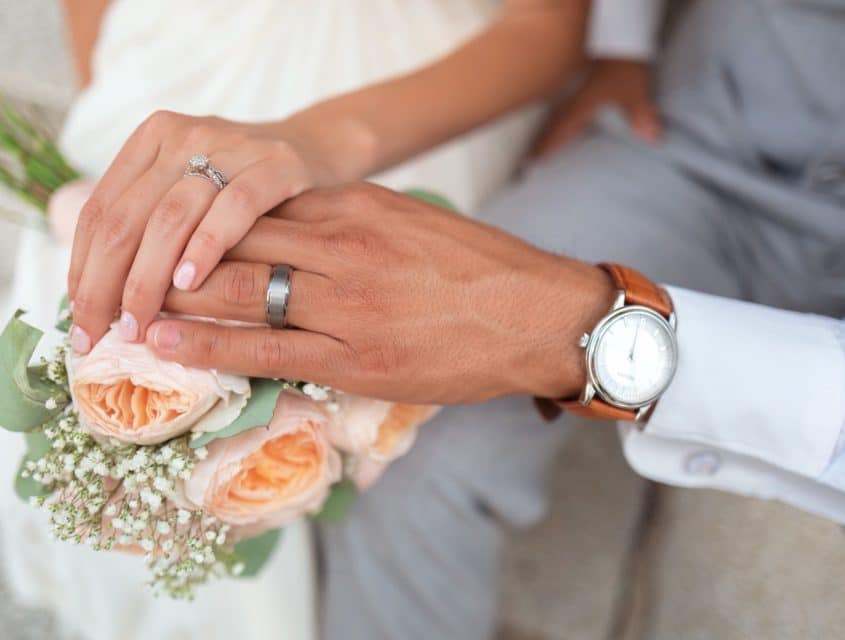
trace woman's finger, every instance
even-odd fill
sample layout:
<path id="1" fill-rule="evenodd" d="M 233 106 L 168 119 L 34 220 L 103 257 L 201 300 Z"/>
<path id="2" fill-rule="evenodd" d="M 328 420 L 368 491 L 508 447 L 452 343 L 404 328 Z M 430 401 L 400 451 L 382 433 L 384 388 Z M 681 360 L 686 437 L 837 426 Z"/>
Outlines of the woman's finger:
<path id="1" fill-rule="evenodd" d="M 68 294 L 71 301 L 75 300 L 77 291 L 85 266 L 92 241 L 108 214 L 127 189 L 152 167 L 158 155 L 159 146 L 151 137 L 151 130 L 157 126 L 154 116 L 134 132 L 121 149 L 97 185 L 93 193 L 81 210 L 75 233 L 68 276 Z"/>
<path id="2" fill-rule="evenodd" d="M 355 376 L 348 347 L 342 342 L 326 335 L 307 331 L 234 327 L 204 322 L 164 319 L 153 323 L 147 336 L 147 345 L 162 359 L 175 361 L 187 366 L 203 369 L 211 369 L 254 377 L 305 380 L 340 388 L 348 388 Z"/>
<path id="3" fill-rule="evenodd" d="M 219 193 L 218 187 L 210 181 L 200 177 L 187 177 L 181 176 L 155 207 L 147 223 L 141 242 L 123 286 L 119 331 L 122 338 L 131 342 L 142 340 L 147 327 L 159 311 L 167 291 L 170 287 L 174 268 L 188 240 Z"/>
<path id="4" fill-rule="evenodd" d="M 553 118 L 550 124 L 543 132 L 538 139 L 529 155 L 533 158 L 540 158 L 565 145 L 582 133 L 590 124 L 599 105 L 584 97 L 578 96 L 570 103 L 561 109 Z"/>
<path id="5" fill-rule="evenodd" d="M 245 169 L 230 182 L 218 195 L 207 214 L 192 235 L 173 275 L 173 283 L 177 288 L 191 290 L 201 285 L 228 250 L 235 246 L 246 234 L 258 218 L 280 203 L 296 195 L 307 186 L 304 176 L 297 175 L 298 170 L 286 167 L 279 159 L 274 157 L 259 162 Z"/>
<path id="6" fill-rule="evenodd" d="M 220 319 L 262 324 L 266 323 L 266 299 L 271 270 L 269 265 L 264 264 L 226 261 L 220 264 L 196 291 L 183 291 L 171 287 L 164 301 L 164 309 L 173 312 Z M 287 319 L 291 326 L 320 333 L 332 333 L 341 321 L 337 306 L 334 302 L 334 291 L 329 280 L 324 276 L 304 271 L 294 270 L 291 275 L 291 283 Z"/>
<path id="7" fill-rule="evenodd" d="M 147 223 L 148 212 L 154 208 L 173 183 L 173 167 L 157 164 L 142 175 L 120 198 L 111 208 L 109 213 L 100 223 L 93 238 L 80 280 L 73 298 L 74 307 L 73 312 L 75 325 L 71 335 L 73 349 L 80 353 L 87 353 L 108 329 L 119 308 L 125 281 Z"/>
<path id="8" fill-rule="evenodd" d="M 327 252 L 320 225 L 281 219 L 262 217 L 257 220 L 250 232 L 226 254 L 226 260 L 261 263 L 273 265 L 280 264 L 288 264 L 298 269 L 323 274 L 334 261 L 333 255 Z"/>
<path id="9" fill-rule="evenodd" d="M 267 217 L 303 222 L 321 222 L 336 216 L 336 212 L 332 210 L 332 200 L 335 195 L 340 198 L 342 194 L 349 196 L 341 187 L 324 187 L 316 189 L 311 189 L 287 200 L 268 212 Z"/>

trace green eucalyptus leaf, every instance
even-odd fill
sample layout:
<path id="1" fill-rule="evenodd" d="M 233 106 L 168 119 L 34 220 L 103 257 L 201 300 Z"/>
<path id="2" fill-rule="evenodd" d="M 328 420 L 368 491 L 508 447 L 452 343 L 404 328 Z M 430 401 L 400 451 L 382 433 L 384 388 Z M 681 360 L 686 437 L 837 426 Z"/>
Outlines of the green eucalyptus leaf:
<path id="1" fill-rule="evenodd" d="M 445 197 L 439 194 L 423 189 L 418 189 L 409 189 L 404 191 L 405 195 L 407 195 L 440 207 L 453 211 L 457 211 L 457 207 Z"/>
<path id="2" fill-rule="evenodd" d="M 251 429 L 268 425 L 272 416 L 280 392 L 288 386 L 284 383 L 276 380 L 262 379 L 251 379 L 251 395 L 245 407 L 236 420 L 226 427 L 216 432 L 204 433 L 190 442 L 190 446 L 195 449 L 206 445 L 215 440 L 234 436 Z"/>
<path id="3" fill-rule="evenodd" d="M 20 320 L 23 311 L 17 311 L 0 335 L 0 426 L 11 431 L 28 431 L 44 423 L 61 411 L 61 405 L 52 410 L 46 408 L 45 404 L 49 398 L 59 395 L 62 390 L 57 386 L 42 378 L 44 370 L 43 366 L 29 367 L 29 363 L 43 332 Z"/>
<path id="4" fill-rule="evenodd" d="M 319 522 L 328 524 L 341 522 L 346 519 L 357 494 L 357 490 L 354 484 L 348 480 L 344 480 L 333 485 L 329 496 L 320 513 L 313 518 Z"/>
<path id="5" fill-rule="evenodd" d="M 259 574 L 270 558 L 280 542 L 282 535 L 282 529 L 273 529 L 259 536 L 241 541 L 235 544 L 233 554 L 228 560 L 230 568 L 238 564 L 243 564 L 243 570 L 236 577 L 245 578 L 254 577 Z"/>
<path id="6" fill-rule="evenodd" d="M 51 442 L 40 429 L 29 432 L 25 434 L 27 445 L 27 451 L 21 463 L 16 476 L 14 486 L 15 492 L 22 500 L 27 501 L 32 497 L 38 497 L 49 495 L 52 490 L 31 478 L 23 478 L 22 473 L 27 462 L 32 461 L 36 461 L 44 456 L 51 448 Z"/>
<path id="7" fill-rule="evenodd" d="M 27 455 L 33 460 L 37 460 L 45 456 L 52 449 L 52 442 L 44 433 L 41 429 L 36 429 L 24 434 L 27 446 Z"/>
<path id="8" fill-rule="evenodd" d="M 34 157 L 28 157 L 23 164 L 28 177 L 51 193 L 57 190 L 65 182 L 62 177 L 57 175 L 52 167 L 41 161 L 41 159 Z"/>

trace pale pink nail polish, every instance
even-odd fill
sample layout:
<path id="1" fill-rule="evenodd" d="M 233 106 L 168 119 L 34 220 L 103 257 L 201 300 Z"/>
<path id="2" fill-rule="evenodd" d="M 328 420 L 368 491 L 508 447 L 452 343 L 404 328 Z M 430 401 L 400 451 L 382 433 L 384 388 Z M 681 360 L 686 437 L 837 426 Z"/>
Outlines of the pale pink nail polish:
<path id="1" fill-rule="evenodd" d="M 196 265 L 191 261 L 185 261 L 179 266 L 174 275 L 173 279 L 173 283 L 176 288 L 182 290 L 186 290 L 190 289 L 196 275 Z"/>
<path id="2" fill-rule="evenodd" d="M 124 340 L 128 342 L 133 342 L 137 341 L 139 333 L 139 326 L 137 320 L 133 314 L 127 311 L 122 311 L 118 327 L 118 335 Z"/>
<path id="3" fill-rule="evenodd" d="M 181 332 L 177 327 L 167 324 L 161 324 L 156 327 L 154 335 L 154 340 L 156 347 L 162 350 L 174 350 L 181 342 L 182 337 Z"/>
<path id="4" fill-rule="evenodd" d="M 70 341 L 73 349 L 76 353 L 84 355 L 91 351 L 91 341 L 90 337 L 85 330 L 78 326 L 74 325 L 70 332 Z"/>

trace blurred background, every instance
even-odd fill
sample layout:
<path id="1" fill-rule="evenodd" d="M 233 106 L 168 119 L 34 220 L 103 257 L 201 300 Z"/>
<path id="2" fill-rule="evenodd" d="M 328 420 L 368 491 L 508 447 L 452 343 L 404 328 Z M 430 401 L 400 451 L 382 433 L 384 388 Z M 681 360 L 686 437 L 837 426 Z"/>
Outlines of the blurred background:
<path id="1" fill-rule="evenodd" d="M 840 527 L 780 505 L 705 491 L 686 491 L 654 485 L 636 476 L 624 463 L 614 431 L 583 426 L 562 450 L 554 479 L 554 498 L 550 516 L 539 528 L 512 534 L 501 584 L 501 640 L 592 640 L 805 639 L 845 637 L 845 610 L 841 580 L 845 572 L 845 535 Z M 0 91 L 36 110 L 47 127 L 57 128 L 74 93 L 72 66 L 65 40 L 58 3 L 48 0 L 0 0 Z M 25 609 L 10 599 L 0 576 L 0 637 L 4 640 L 45 640 L 57 637 L 55 623 L 47 613 Z M 0 288 L 9 286 L 15 244 L 15 228 L 0 222 Z"/>

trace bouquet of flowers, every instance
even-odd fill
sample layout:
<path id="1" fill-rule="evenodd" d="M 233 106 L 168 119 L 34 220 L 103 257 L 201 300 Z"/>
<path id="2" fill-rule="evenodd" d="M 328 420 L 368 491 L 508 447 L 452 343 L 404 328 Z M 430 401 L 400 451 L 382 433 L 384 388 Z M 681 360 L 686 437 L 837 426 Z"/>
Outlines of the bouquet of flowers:
<path id="1" fill-rule="evenodd" d="M 354 494 L 375 482 L 389 463 L 409 450 L 418 426 L 434 414 L 435 408 L 387 403 L 345 394 L 309 383 L 244 378 L 158 360 L 145 345 L 125 343 L 110 331 L 87 356 L 77 356 L 61 346 L 51 360 L 29 365 L 42 332 L 26 324 L 17 313 L 0 336 L 0 426 L 25 435 L 29 450 L 18 472 L 15 488 L 21 497 L 47 509 L 52 529 L 57 538 L 105 551 L 116 550 L 145 555 L 156 589 L 175 597 L 191 597 L 196 586 L 217 575 L 255 575 L 269 557 L 285 524 L 306 516 L 332 520 L 342 517 Z"/>
<path id="2" fill-rule="evenodd" d="M 80 179 L 80 173 L 67 162 L 52 141 L 48 133 L 25 117 L 6 99 L 0 94 L 0 185 L 14 196 L 16 206 L 0 208 L 0 217 L 16 223 L 46 230 L 48 223 L 48 208 L 51 198 L 59 189 Z"/>
<path id="3" fill-rule="evenodd" d="M 14 484 L 19 497 L 47 510 L 55 537 L 103 551 L 121 551 L 145 556 L 155 590 L 177 598 L 191 598 L 197 586 L 216 576 L 251 576 L 257 574 L 270 556 L 285 525 L 304 517 L 334 520 L 342 517 L 357 492 L 375 483 L 389 463 L 410 450 L 418 427 L 436 412 L 434 407 L 395 404 L 358 397 L 306 382 L 248 378 L 161 361 L 145 345 L 122 342 L 113 328 L 85 357 L 60 346 L 52 357 L 33 364 L 33 355 L 44 333 L 26 323 L 18 310 L 0 335 L 0 427 L 23 434 L 28 446 Z M 0 119 L 0 141 L 19 166 L 0 170 L 2 182 L 41 211 L 49 210 L 51 196 L 79 177 L 48 140 L 5 104 Z M 72 321 L 66 303 L 60 308 L 58 330 L 66 332 Z"/>

